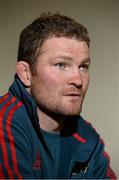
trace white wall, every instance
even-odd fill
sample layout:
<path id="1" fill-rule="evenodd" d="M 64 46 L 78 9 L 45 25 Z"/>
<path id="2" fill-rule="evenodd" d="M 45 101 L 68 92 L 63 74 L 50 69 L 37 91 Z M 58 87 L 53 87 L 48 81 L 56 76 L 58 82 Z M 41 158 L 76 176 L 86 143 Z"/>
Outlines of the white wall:
<path id="1" fill-rule="evenodd" d="M 58 11 L 63 13 L 74 18 L 79 21 L 87 27 L 89 31 L 92 42 L 91 45 L 92 62 L 91 69 L 91 81 L 89 89 L 84 105 L 84 109 L 82 113 L 87 119 L 91 121 L 106 142 L 106 148 L 112 159 L 111 164 L 113 168 L 116 172 L 119 178 L 119 110 L 119 59 L 119 0 L 0 0 L 0 92 L 1 94 L 5 93 L 11 83 L 12 83 L 15 70 L 19 34 L 23 28 L 33 20 L 39 16 L 42 12 L 49 11 L 54 12 Z"/>

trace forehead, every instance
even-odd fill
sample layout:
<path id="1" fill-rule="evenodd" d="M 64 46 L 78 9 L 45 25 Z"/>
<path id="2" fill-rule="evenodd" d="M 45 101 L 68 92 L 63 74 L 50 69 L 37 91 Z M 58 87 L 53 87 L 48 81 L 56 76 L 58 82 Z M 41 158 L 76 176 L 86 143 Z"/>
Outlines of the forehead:
<path id="1" fill-rule="evenodd" d="M 73 38 L 59 37 L 54 37 L 47 39 L 43 44 L 41 50 L 42 54 L 44 52 L 50 51 L 56 53 L 54 52 L 70 53 L 89 53 L 89 49 L 87 43 L 85 41 L 81 41 Z"/>

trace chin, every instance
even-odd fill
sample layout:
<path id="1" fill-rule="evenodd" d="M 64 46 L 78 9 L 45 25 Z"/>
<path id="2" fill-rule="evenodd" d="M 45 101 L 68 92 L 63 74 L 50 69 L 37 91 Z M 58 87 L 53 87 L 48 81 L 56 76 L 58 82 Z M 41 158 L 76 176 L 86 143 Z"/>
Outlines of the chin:
<path id="1" fill-rule="evenodd" d="M 80 115 L 80 114 L 82 110 L 82 108 L 81 108 L 77 110 L 70 110 L 70 112 L 68 108 L 68 111 L 65 111 L 64 115 L 69 116 L 76 116 Z"/>
<path id="2" fill-rule="evenodd" d="M 70 103 L 66 105 L 66 103 L 63 110 L 66 115 L 71 116 L 75 116 L 80 115 L 80 114 L 82 111 L 82 105 L 83 101 L 76 103 Z"/>

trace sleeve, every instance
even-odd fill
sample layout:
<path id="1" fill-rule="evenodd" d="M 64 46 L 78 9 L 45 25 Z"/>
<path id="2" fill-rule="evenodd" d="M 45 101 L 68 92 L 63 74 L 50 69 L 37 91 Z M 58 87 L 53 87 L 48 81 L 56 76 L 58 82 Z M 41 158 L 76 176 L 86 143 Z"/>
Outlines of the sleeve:
<path id="1" fill-rule="evenodd" d="M 105 152 L 104 147 L 105 147 L 104 142 L 102 139 L 100 139 L 96 148 L 96 150 L 94 154 L 94 179 L 117 179 L 117 178 L 113 170 L 111 169 L 110 164 L 110 159 L 109 155 Z"/>
<path id="2" fill-rule="evenodd" d="M 27 179 L 31 178 L 34 179 L 34 176 L 32 166 L 32 162 L 31 153 L 32 155 L 31 146 L 31 138 L 28 132 L 29 132 L 27 125 L 24 123 L 22 115 L 20 113 L 18 117 L 13 118 L 13 107 L 11 112 L 10 110 L 9 113 L 4 117 L 0 119 L 0 178 L 5 179 Z"/>

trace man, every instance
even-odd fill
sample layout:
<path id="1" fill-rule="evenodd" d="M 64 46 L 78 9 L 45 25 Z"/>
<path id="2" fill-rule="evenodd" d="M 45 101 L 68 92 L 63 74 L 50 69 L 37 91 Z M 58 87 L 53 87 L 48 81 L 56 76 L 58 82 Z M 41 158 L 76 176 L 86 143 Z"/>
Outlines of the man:
<path id="1" fill-rule="evenodd" d="M 14 178 L 25 179 L 34 178 L 67 179 L 115 179 L 116 177 L 109 164 L 109 159 L 104 150 L 104 144 L 100 137 L 90 124 L 83 119 L 80 115 L 84 98 L 89 84 L 89 73 L 90 59 L 89 46 L 90 42 L 86 28 L 72 19 L 68 17 L 58 14 L 52 14 L 43 14 L 42 16 L 25 28 L 21 34 L 20 38 L 18 56 L 18 60 L 16 68 L 16 73 L 14 81 L 7 94 L 0 98 L 0 153 L 0 178 Z"/>

